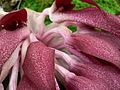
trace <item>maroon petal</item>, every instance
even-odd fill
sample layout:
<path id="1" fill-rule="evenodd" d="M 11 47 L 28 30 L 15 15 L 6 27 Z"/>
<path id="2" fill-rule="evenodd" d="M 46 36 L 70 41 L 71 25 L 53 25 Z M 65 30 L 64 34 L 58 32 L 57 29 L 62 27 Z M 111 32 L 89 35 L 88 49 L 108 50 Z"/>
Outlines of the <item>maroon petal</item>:
<path id="1" fill-rule="evenodd" d="M 54 50 L 51 49 L 45 46 L 43 43 L 39 42 L 35 42 L 33 43 L 32 43 L 29 45 L 25 60 L 23 66 L 23 70 L 25 74 L 36 86 L 37 88 L 38 86 L 39 90 L 55 90 L 55 86 L 54 71 Z"/>
<path id="2" fill-rule="evenodd" d="M 85 8 L 87 9 L 78 10 L 74 11 L 76 10 L 70 10 L 62 12 L 58 11 L 59 12 L 52 13 L 52 15 L 50 15 L 50 17 L 51 21 L 56 22 L 66 22 L 71 21 L 85 24 L 90 26 L 99 28 L 111 33 L 119 36 L 120 34 L 120 26 L 119 28 L 120 22 L 120 18 L 116 16 L 109 14 L 108 13 L 101 10 L 97 8 Z"/>
<path id="3" fill-rule="evenodd" d="M 75 5 L 73 3 L 72 5 L 72 0 L 55 0 L 55 4 L 58 9 L 62 7 L 64 10 L 72 10 L 73 9 Z M 94 0 L 82 0 L 80 1 L 86 2 L 95 6 L 100 9 L 100 8 L 96 3 Z"/>
<path id="4" fill-rule="evenodd" d="M 77 76 L 73 73 L 70 72 L 64 68 L 58 65 L 56 65 L 56 71 L 57 69 L 56 74 L 57 78 L 65 85 L 66 89 L 67 90 L 109 90 L 107 84 L 103 82 L 105 81 L 100 80 L 98 83 L 98 79 L 94 80 L 92 80 L 88 78 L 81 76 Z"/>
<path id="5" fill-rule="evenodd" d="M 99 64 L 100 62 L 96 60 L 96 58 L 93 57 L 93 56 L 79 51 L 78 49 L 76 50 L 72 45 L 70 45 L 67 42 L 66 47 L 69 51 L 70 52 L 78 57 L 79 57 L 79 60 L 78 61 L 81 61 L 85 63 L 96 63 L 96 64 Z M 77 50 L 78 50 L 78 51 Z"/>
<path id="6" fill-rule="evenodd" d="M 0 30 L 4 29 L 9 30 L 14 30 L 23 26 L 23 24 L 24 26 L 27 20 L 27 11 L 25 9 L 21 9 L 23 10 L 14 11 L 7 14 L 0 19 Z"/>
<path id="7" fill-rule="evenodd" d="M 29 30 L 25 27 L 18 30 L 14 31 L 13 32 L 4 30 L 0 31 L 0 70 L 2 66 L 6 61 L 7 59 L 8 61 L 8 59 L 16 48 L 21 41 L 26 38 L 29 34 Z"/>
<path id="8" fill-rule="evenodd" d="M 25 76 L 24 75 L 20 82 L 17 88 L 17 90 L 40 90 L 38 89 L 37 89 L 35 85 L 33 84 L 35 83 L 33 83 Z"/>
<path id="9" fill-rule="evenodd" d="M 85 64 L 75 63 L 70 66 L 70 71 L 71 71 L 78 75 L 83 76 L 90 79 L 91 80 L 96 80 L 97 78 L 97 82 L 101 82 L 101 80 L 105 82 L 105 84 L 106 82 L 109 88 L 109 90 L 119 90 L 120 86 L 120 73 L 118 69 L 113 66 L 107 65 L 101 65 L 89 64 Z"/>
<path id="10" fill-rule="evenodd" d="M 107 84 L 102 81 L 100 82 L 94 81 L 96 80 L 93 81 L 87 78 L 80 76 L 74 76 L 76 77 L 69 78 L 67 82 L 66 81 L 66 86 L 67 90 L 110 90 L 107 86 Z"/>
<path id="11" fill-rule="evenodd" d="M 57 8 L 61 8 L 61 7 L 65 10 L 69 10 L 73 9 L 74 5 L 70 3 L 73 1 L 71 0 L 55 0 L 55 4 Z"/>
<path id="12" fill-rule="evenodd" d="M 108 38 L 110 37 L 106 37 L 108 36 L 101 33 L 100 35 L 99 32 L 97 33 L 89 33 L 83 34 L 73 35 L 69 41 L 68 43 L 70 43 L 67 45 L 72 45 L 70 46 L 74 47 L 74 49 L 80 52 L 82 51 L 83 52 L 94 56 L 102 59 L 112 63 L 116 65 L 116 66 L 120 68 L 120 54 L 117 44 L 116 46 L 116 42 L 111 39 Z"/>
<path id="13" fill-rule="evenodd" d="M 67 9 L 67 7 L 71 7 L 72 6 L 71 3 L 72 0 L 66 0 L 69 2 L 65 2 L 64 0 L 56 0 L 56 2 L 57 3 L 53 4 L 53 6 L 50 13 L 49 14 L 51 21 L 56 22 L 73 22 L 82 23 L 90 26 L 99 28 L 111 33 L 116 35 L 119 36 L 120 36 L 120 28 L 119 26 L 120 22 L 120 18 L 114 15 L 112 15 L 100 9 L 100 7 L 92 0 L 81 0 L 83 1 L 96 6 L 98 8 L 87 8 L 80 10 L 72 10 L 73 7 L 69 9 L 63 10 L 66 6 Z M 52 12 L 55 8 L 56 9 L 54 5 L 62 7 L 59 9 L 58 7 L 57 10 L 54 11 L 56 12 Z"/>

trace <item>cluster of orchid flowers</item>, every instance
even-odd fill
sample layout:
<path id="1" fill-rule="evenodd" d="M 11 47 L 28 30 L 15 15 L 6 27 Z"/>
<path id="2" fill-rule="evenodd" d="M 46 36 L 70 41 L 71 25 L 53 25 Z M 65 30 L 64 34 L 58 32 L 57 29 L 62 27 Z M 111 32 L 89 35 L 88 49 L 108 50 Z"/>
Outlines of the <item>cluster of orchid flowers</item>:
<path id="1" fill-rule="evenodd" d="M 22 9 L 17 11 L 7 12 L 1 12 L 0 15 L 0 90 L 4 90 L 4 86 L 3 82 L 6 80 L 6 76 L 8 81 L 7 89 L 10 90 L 59 90 L 62 88 L 61 85 L 63 86 L 65 90 L 120 90 L 120 50 L 119 52 L 120 46 L 120 17 L 110 14 L 104 11 L 92 0 L 81 0 L 86 2 L 95 6 L 96 7 L 92 7 L 79 10 L 73 10 L 74 6 L 75 5 L 71 4 L 72 0 L 56 0 L 51 7 L 44 10 L 41 13 L 29 10 L 30 9 Z M 67 27 L 71 25 L 75 25 L 77 27 L 77 31 L 73 32 Z M 49 16 L 50 20 L 53 22 L 48 25 L 44 24 L 46 16 Z"/>

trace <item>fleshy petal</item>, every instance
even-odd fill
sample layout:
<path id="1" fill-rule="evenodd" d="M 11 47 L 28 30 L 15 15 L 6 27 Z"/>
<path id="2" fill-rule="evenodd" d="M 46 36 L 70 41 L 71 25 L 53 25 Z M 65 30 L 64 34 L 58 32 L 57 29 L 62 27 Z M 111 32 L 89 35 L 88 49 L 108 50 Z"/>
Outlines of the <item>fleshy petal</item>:
<path id="1" fill-rule="evenodd" d="M 23 77 L 20 82 L 17 88 L 17 90 L 39 90 L 35 85 L 35 84 L 30 81 L 26 76 L 23 76 Z"/>
<path id="2" fill-rule="evenodd" d="M 91 80 L 85 77 L 81 76 L 77 76 L 74 74 L 70 72 L 64 68 L 58 65 L 56 65 L 57 74 L 56 75 L 58 79 L 62 79 L 63 82 L 67 90 L 109 90 L 106 83 L 104 83 L 101 79 L 101 82 L 97 82 L 97 80 Z"/>
<path id="3" fill-rule="evenodd" d="M 28 36 L 30 32 L 29 32 L 28 28 L 25 27 L 18 30 L 14 31 L 13 32 L 4 30 L 0 31 L 0 69 L 2 66 L 6 61 L 7 59 L 8 61 L 8 59 L 15 49 L 20 42 Z"/>
<path id="4" fill-rule="evenodd" d="M 113 39 L 110 39 L 106 36 L 103 34 L 99 34 L 99 32 L 97 33 L 89 33 L 83 34 L 73 35 L 69 41 L 68 44 L 69 45 L 73 46 L 75 50 L 80 51 L 78 52 L 83 52 L 94 56 L 102 59 L 112 63 L 118 67 L 120 68 L 120 54 L 118 46 L 116 45 L 114 41 L 110 41 Z"/>
<path id="5" fill-rule="evenodd" d="M 31 43 L 29 47 L 28 48 L 28 49 L 25 60 L 23 65 L 23 69 L 24 73 L 36 86 L 37 88 L 38 86 L 39 90 L 55 90 L 55 86 L 54 73 L 54 60 L 53 62 L 54 56 L 54 50 L 52 50 L 45 46 L 43 43 L 39 42 L 33 42 L 35 43 Z"/>
<path id="6" fill-rule="evenodd" d="M 15 62 L 19 59 L 19 55 L 21 44 L 21 42 L 17 47 L 9 58 L 5 63 L 4 65 L 3 63 L 2 70 L 0 76 L 0 80 L 1 82 L 5 79 L 8 74 L 10 70 L 15 64 Z"/>
<path id="7" fill-rule="evenodd" d="M 18 59 L 12 69 L 11 78 L 10 79 L 9 86 L 9 90 L 16 90 L 17 88 L 17 83 L 18 77 L 19 65 L 19 59 Z"/>
<path id="8" fill-rule="evenodd" d="M 66 38 L 69 38 L 72 33 L 71 30 L 70 31 L 67 27 L 63 26 L 58 26 L 60 27 L 56 27 L 47 31 L 46 30 L 46 34 L 45 32 L 42 38 L 39 39 L 42 40 L 44 39 L 44 41 L 42 41 L 50 47 L 56 48 L 59 49 L 66 47 L 64 45 L 64 41 L 68 39 Z"/>
<path id="9" fill-rule="evenodd" d="M 72 0 L 55 0 L 55 4 L 58 9 L 62 7 L 64 10 L 72 10 L 73 9 L 75 5 L 73 3 L 72 5 Z M 100 8 L 96 3 L 94 0 L 82 0 L 80 1 L 86 2 L 95 6 L 100 9 Z"/>
<path id="10" fill-rule="evenodd" d="M 75 63 L 71 65 L 70 68 L 72 70 L 69 70 L 75 73 L 75 74 L 89 78 L 91 80 L 99 79 L 96 81 L 101 82 L 101 80 L 105 82 L 105 84 L 106 82 L 109 88 L 109 90 L 119 90 L 120 86 L 120 81 L 119 83 L 120 79 L 120 74 L 118 69 L 116 68 L 113 67 L 115 66 L 105 65 L 101 65 L 87 64 L 85 64 Z"/>
<path id="11" fill-rule="evenodd" d="M 41 37 L 44 32 L 45 25 L 44 22 L 47 15 L 43 14 L 45 13 L 40 13 L 27 9 L 28 15 L 28 19 L 27 26 L 30 28 L 31 32 L 38 34 L 35 36 L 40 37 Z"/>
<path id="12" fill-rule="evenodd" d="M 50 11 L 51 11 L 49 14 L 51 21 L 56 22 L 66 22 L 70 21 L 75 22 L 82 23 L 90 26 L 99 28 L 111 33 L 116 35 L 119 36 L 120 36 L 120 28 L 119 26 L 120 22 L 120 18 L 114 15 L 112 15 L 102 10 L 101 11 L 98 5 L 98 8 L 87 8 L 80 10 L 69 10 L 63 11 L 59 10 L 59 9 L 54 12 L 53 13 L 51 9 Z M 90 3 L 96 6 L 98 4 L 96 4 L 91 0 L 88 2 Z M 85 0 L 87 3 L 88 1 L 89 0 Z"/>
<path id="13" fill-rule="evenodd" d="M 23 26 L 23 24 L 24 26 L 27 20 L 27 11 L 24 9 L 21 10 L 16 11 L 12 12 L 11 12 L 7 14 L 0 19 L 0 30 L 4 29 L 9 30 L 14 30 Z"/>
<path id="14" fill-rule="evenodd" d="M 100 85 L 100 83 L 97 87 L 96 83 L 97 84 L 96 82 L 92 82 L 91 80 L 81 76 L 82 77 L 74 77 L 69 79 L 69 83 L 66 84 L 67 90 L 110 90 L 104 85 Z M 102 84 L 104 83 L 102 82 L 101 82 Z"/>
<path id="15" fill-rule="evenodd" d="M 70 10 L 75 6 L 72 4 L 71 3 L 72 0 L 55 0 L 55 4 L 57 8 L 61 8 L 61 7 L 65 10 Z"/>

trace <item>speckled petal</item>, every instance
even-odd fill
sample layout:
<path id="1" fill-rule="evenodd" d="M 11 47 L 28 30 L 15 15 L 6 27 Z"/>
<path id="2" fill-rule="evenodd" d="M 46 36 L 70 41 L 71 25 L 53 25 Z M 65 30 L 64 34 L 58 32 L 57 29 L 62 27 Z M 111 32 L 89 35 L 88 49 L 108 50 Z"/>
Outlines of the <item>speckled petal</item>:
<path id="1" fill-rule="evenodd" d="M 54 50 L 51 49 L 46 46 L 41 42 L 37 41 L 38 42 L 34 42 L 29 45 L 25 60 L 23 64 L 23 69 L 24 73 L 36 86 L 37 88 L 38 86 L 39 90 L 55 90 L 55 86 L 54 71 Z"/>
<path id="2" fill-rule="evenodd" d="M 109 90 L 119 90 L 120 86 L 120 73 L 117 67 L 116 69 L 114 66 L 110 66 L 109 64 L 107 65 L 101 65 L 89 64 L 85 64 L 75 63 L 70 66 L 70 71 L 74 72 L 76 75 L 84 76 L 85 77 L 90 79 L 91 80 L 96 80 L 97 78 L 97 82 L 101 82 L 101 80 L 106 83 L 109 88 Z"/>
<path id="3" fill-rule="evenodd" d="M 98 79 L 94 80 L 92 80 L 83 76 L 76 76 L 74 73 L 70 72 L 64 68 L 60 66 L 56 65 L 56 71 L 57 69 L 56 75 L 59 80 L 61 78 L 65 87 L 66 87 L 66 90 L 109 90 L 106 83 L 105 84 L 102 80 L 98 82 Z"/>
<path id="4" fill-rule="evenodd" d="M 104 82 L 100 81 L 102 82 L 98 82 L 94 80 L 93 81 L 85 77 L 79 76 L 74 76 L 76 77 L 69 78 L 67 82 L 66 81 L 66 86 L 67 90 L 109 90 L 107 86 Z"/>
<path id="5" fill-rule="evenodd" d="M 83 52 L 94 56 L 102 59 L 112 63 L 118 67 L 120 68 L 120 54 L 119 49 L 116 43 L 112 39 L 108 39 L 109 37 L 108 38 L 106 34 L 106 37 L 104 34 L 90 33 L 85 33 L 87 34 L 83 34 L 73 35 L 69 41 L 71 41 L 67 43 L 70 43 L 68 44 L 74 47 L 75 49 L 76 50 L 80 52 Z"/>
<path id="6" fill-rule="evenodd" d="M 84 8 L 86 9 L 79 10 L 75 10 L 61 11 L 57 11 L 54 13 L 50 14 L 50 17 L 51 21 L 56 22 L 66 22 L 71 21 L 85 24 L 90 26 L 99 28 L 111 33 L 116 35 L 119 36 L 120 36 L 120 18 L 114 15 L 112 15 L 104 11 L 97 8 Z"/>
<path id="7" fill-rule="evenodd" d="M 0 70 L 2 66 L 6 61 L 7 59 L 8 61 L 8 59 L 16 48 L 20 42 L 24 39 L 29 35 L 29 31 L 28 28 L 25 27 L 18 30 L 14 31 L 8 31 L 4 30 L 0 31 Z"/>
<path id="8" fill-rule="evenodd" d="M 33 84 L 26 76 L 23 76 L 23 77 L 19 83 L 18 88 L 17 86 L 17 90 L 40 90 L 38 89 L 37 89 L 35 85 L 34 86 L 34 82 Z"/>
<path id="9" fill-rule="evenodd" d="M 0 30 L 4 29 L 3 28 L 7 30 L 13 30 L 17 29 L 17 28 L 19 25 L 19 28 L 25 24 L 27 20 L 27 11 L 24 9 L 20 9 L 22 10 L 13 11 L 3 16 L 0 20 Z M 18 26 L 17 25 L 18 23 Z"/>

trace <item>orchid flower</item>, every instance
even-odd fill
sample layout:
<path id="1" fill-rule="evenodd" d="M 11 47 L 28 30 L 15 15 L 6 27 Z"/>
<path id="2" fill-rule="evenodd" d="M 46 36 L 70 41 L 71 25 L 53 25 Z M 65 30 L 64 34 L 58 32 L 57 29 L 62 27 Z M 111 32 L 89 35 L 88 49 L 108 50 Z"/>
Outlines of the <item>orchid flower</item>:
<path id="1" fill-rule="evenodd" d="M 53 4 L 50 8 L 46 8 L 43 12 L 37 12 L 27 9 L 23 9 L 15 11 L 10 12 L 6 12 L 2 11 L 0 14 L 0 90 L 6 90 L 4 89 L 11 90 L 119 90 L 120 88 L 120 28 L 120 19 L 118 16 L 112 15 L 108 13 L 103 10 L 92 0 L 80 0 L 86 2 L 95 6 L 96 7 L 91 7 L 78 10 L 74 10 L 75 5 L 71 3 L 73 0 L 55 0 Z M 73 32 L 67 27 L 71 25 L 77 26 L 77 31 Z M 51 21 L 50 25 L 45 25 L 45 19 L 48 15 Z M 9 82 L 5 88 L 4 83 L 5 81 Z M 100 31 L 96 30 L 100 28 Z"/>

